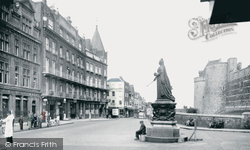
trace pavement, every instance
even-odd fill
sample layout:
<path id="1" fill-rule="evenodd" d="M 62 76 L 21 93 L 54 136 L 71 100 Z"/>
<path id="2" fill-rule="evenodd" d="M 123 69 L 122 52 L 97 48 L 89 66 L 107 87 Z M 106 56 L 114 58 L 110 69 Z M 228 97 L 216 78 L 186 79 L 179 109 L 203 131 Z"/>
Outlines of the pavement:
<path id="1" fill-rule="evenodd" d="M 23 123 L 23 130 L 20 130 L 20 126 L 19 123 L 14 123 L 14 132 L 18 132 L 27 131 L 40 129 L 44 128 L 57 127 L 63 125 L 67 125 L 75 123 L 73 122 L 82 121 L 90 121 L 89 119 L 73 119 L 69 120 L 60 120 L 60 125 L 57 125 L 53 124 L 52 126 L 48 127 L 46 122 L 43 122 L 42 124 L 42 128 L 34 128 L 34 127 L 30 129 L 28 129 L 28 123 L 26 122 Z M 92 121 L 103 120 L 109 120 L 105 118 L 94 118 L 90 120 Z M 5 124 L 2 125 L 5 126 Z"/>
<path id="2" fill-rule="evenodd" d="M 228 132 L 235 132 L 246 133 L 250 133 L 250 130 L 248 129 L 234 129 L 220 128 L 211 128 L 201 127 L 197 127 L 197 130 L 206 131 L 213 131 Z M 192 130 L 194 130 L 194 127 L 193 126 L 189 126 L 178 124 L 177 125 L 177 126 L 183 129 Z"/>

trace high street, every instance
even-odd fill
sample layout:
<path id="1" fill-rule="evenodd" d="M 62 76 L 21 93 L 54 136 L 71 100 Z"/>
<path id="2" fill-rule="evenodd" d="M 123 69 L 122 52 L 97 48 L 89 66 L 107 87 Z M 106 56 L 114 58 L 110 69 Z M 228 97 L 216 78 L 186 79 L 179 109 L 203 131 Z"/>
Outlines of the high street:
<path id="1" fill-rule="evenodd" d="M 17 132 L 14 133 L 14 142 L 16 137 L 17 138 L 63 138 L 64 150 L 83 150 L 127 150 L 139 150 L 143 149 L 145 150 L 178 149 L 183 149 L 202 150 L 200 149 L 215 150 L 223 149 L 228 150 L 235 150 L 233 149 L 245 150 L 249 149 L 250 145 L 249 139 L 250 133 L 230 132 L 207 131 L 203 131 L 197 130 L 197 135 L 195 136 L 199 139 L 204 139 L 201 141 L 190 141 L 182 143 L 154 143 L 135 141 L 134 139 L 135 135 L 135 131 L 139 129 L 139 119 L 129 118 L 122 119 L 115 119 L 85 120 L 74 120 L 73 124 L 59 126 L 40 129 Z M 181 129 L 181 133 L 189 137 L 192 135 L 193 130 Z M 150 127 L 150 122 L 144 118 L 145 125 Z M 1 138 L 3 137 L 1 133 Z"/>

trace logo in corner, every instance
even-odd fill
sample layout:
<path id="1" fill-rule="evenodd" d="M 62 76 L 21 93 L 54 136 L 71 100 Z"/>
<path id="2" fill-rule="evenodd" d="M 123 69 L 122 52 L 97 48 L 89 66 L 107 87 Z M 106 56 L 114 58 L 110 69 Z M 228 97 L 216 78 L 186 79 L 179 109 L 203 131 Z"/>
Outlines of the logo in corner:
<path id="1" fill-rule="evenodd" d="M 209 20 L 211 19 L 205 19 L 201 17 L 197 17 L 199 18 L 193 18 L 189 20 L 188 24 L 192 29 L 188 32 L 188 36 L 191 40 L 195 40 L 203 37 L 207 40 L 206 41 L 212 40 L 220 36 L 232 33 L 235 33 L 234 28 L 234 27 L 238 25 L 236 23 L 224 24 L 217 24 L 209 25 Z"/>
<path id="2" fill-rule="evenodd" d="M 11 143 L 10 142 L 6 142 L 5 145 L 5 147 L 11 147 Z"/>

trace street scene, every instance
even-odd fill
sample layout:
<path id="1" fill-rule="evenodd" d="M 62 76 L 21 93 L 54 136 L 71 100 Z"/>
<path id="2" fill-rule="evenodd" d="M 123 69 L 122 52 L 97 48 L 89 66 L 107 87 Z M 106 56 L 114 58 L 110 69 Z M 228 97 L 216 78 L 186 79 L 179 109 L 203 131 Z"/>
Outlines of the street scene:
<path id="1" fill-rule="evenodd" d="M 217 150 L 221 149 L 232 150 L 236 149 L 247 150 L 250 145 L 249 140 L 250 132 L 244 133 L 244 132 L 235 130 L 230 132 L 226 131 L 210 131 L 209 129 L 205 130 L 197 130 L 196 134 L 197 139 L 202 139 L 202 141 L 191 141 L 180 143 L 154 143 L 135 141 L 134 139 L 135 135 L 135 131 L 138 130 L 140 125 L 139 122 L 141 119 L 127 118 L 121 119 L 94 119 L 90 121 L 88 120 L 78 120 L 71 124 L 64 125 L 34 130 L 27 130 L 19 132 L 14 132 L 14 138 L 44 138 L 48 137 L 55 138 L 63 138 L 63 149 L 66 150 L 82 149 L 93 150 L 111 150 L 120 149 L 125 150 L 130 149 L 135 150 L 144 149 L 148 150 L 175 149 L 194 149 L 201 150 L 199 149 Z M 184 134 L 190 137 L 193 131 L 189 129 L 181 129 L 181 134 Z M 144 121 L 146 126 L 151 126 L 150 122 L 146 119 L 142 119 Z M 3 138 L 2 133 L 0 138 Z M 1 149 L 3 146 L 1 144 Z"/>
<path id="2" fill-rule="evenodd" d="M 249 149 L 250 125 L 250 61 L 248 57 L 250 33 L 249 23 L 236 16 L 235 11 L 224 9 L 220 13 L 219 8 L 222 3 L 217 3 L 213 0 L 204 0 L 192 2 L 188 1 L 179 2 L 175 1 L 167 2 L 163 0 L 156 1 L 150 0 L 74 0 L 70 1 L 64 0 L 0 0 L 0 150 L 10 149 L 27 150 L 31 149 L 70 150 L 114 150 L 119 149 L 126 150 L 191 149 L 220 150 Z M 225 1 L 225 9 L 229 7 Z"/>

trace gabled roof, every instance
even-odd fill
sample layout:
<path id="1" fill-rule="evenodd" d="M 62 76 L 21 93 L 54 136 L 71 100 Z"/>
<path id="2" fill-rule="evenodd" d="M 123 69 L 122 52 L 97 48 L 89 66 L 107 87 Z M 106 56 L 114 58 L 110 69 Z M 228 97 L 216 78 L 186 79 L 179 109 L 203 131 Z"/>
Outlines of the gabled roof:
<path id="1" fill-rule="evenodd" d="M 30 0 L 14 0 L 14 4 L 16 2 L 22 3 L 24 5 L 34 13 L 35 13 L 35 9 L 34 9 L 33 5 L 32 5 Z"/>
<path id="2" fill-rule="evenodd" d="M 92 49 L 96 49 L 98 51 L 105 51 L 101 38 L 98 30 L 98 26 L 96 26 L 96 29 L 92 39 Z"/>

